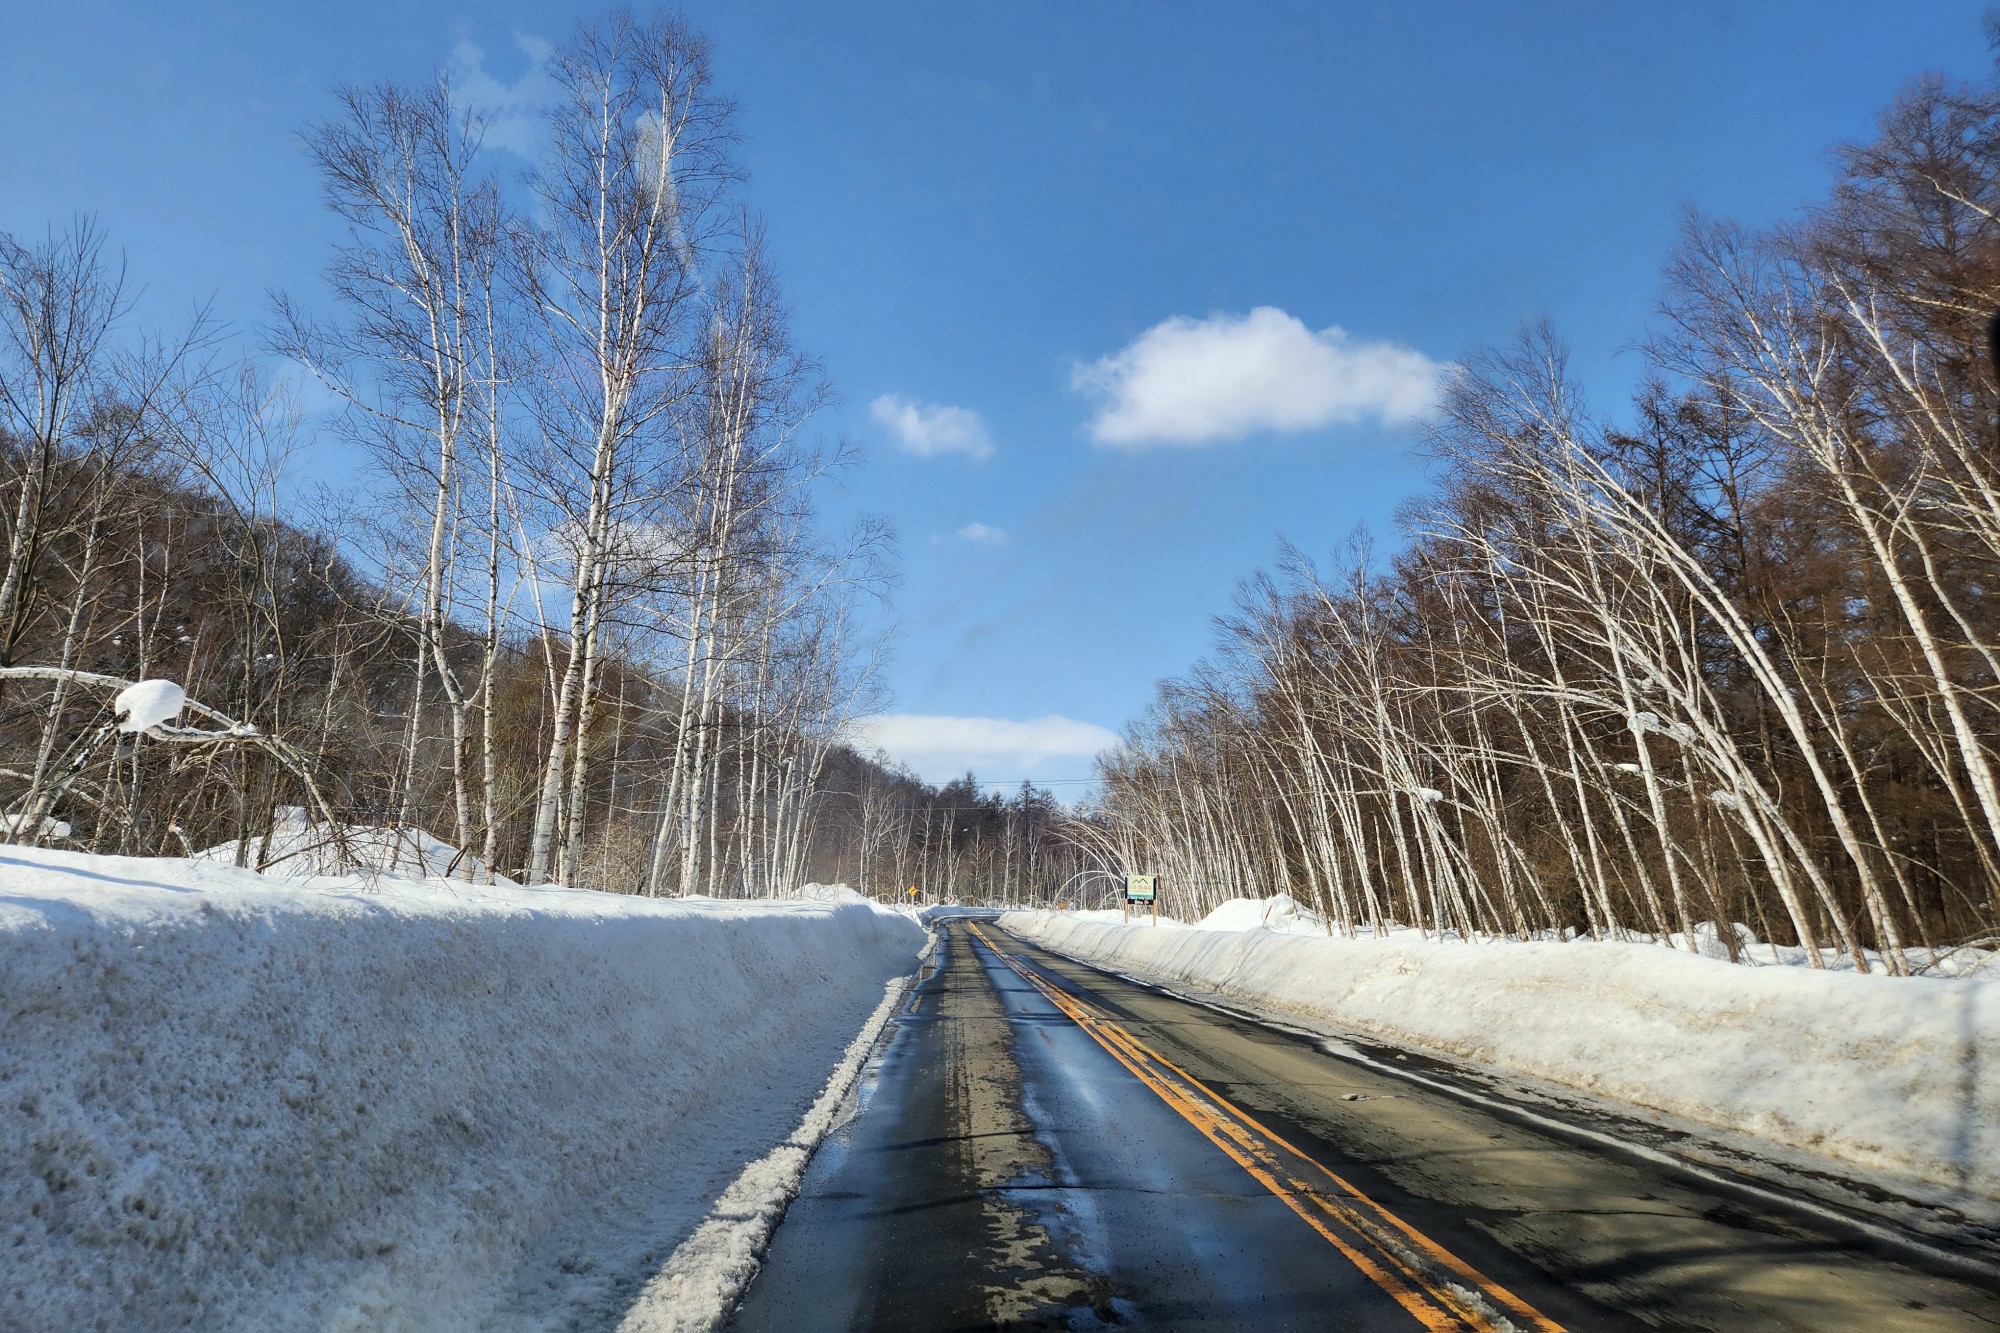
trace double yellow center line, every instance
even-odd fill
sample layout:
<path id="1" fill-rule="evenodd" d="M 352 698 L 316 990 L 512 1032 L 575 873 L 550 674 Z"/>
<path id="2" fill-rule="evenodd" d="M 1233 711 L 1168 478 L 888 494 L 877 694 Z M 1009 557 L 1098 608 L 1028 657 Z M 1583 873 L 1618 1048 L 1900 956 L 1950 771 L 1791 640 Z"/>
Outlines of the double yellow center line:
<path id="1" fill-rule="evenodd" d="M 1365 1275 L 1409 1312 L 1428 1333 L 1563 1333 L 1562 1327 L 1446 1249 L 1104 1016 L 1000 949 L 977 924 L 967 923 L 970 933 L 1086 1032 L 1173 1109 L 1291 1209 Z"/>

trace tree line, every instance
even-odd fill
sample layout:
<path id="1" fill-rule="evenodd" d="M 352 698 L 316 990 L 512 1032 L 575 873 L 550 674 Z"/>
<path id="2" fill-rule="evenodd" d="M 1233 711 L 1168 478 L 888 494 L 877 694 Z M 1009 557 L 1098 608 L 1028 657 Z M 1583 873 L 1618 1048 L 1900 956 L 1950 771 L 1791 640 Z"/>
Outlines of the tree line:
<path id="1" fill-rule="evenodd" d="M 2000 303 L 2000 86 L 1923 78 L 1893 103 L 1872 141 L 1839 149 L 1831 194 L 1784 224 L 1759 230 L 1692 216 L 1668 265 L 1642 386 L 1626 413 L 1593 414 L 1546 325 L 1454 366 L 1424 441 L 1438 484 L 1402 517 L 1407 541 L 1385 557 L 1358 539 L 1322 567 L 1293 550 L 1247 583 L 1210 662 L 1162 685 L 1151 711 L 1104 764 L 1100 821 L 1121 859 L 1160 870 L 1179 910 L 1200 913 L 1225 898 L 1289 888 L 1346 934 L 1402 926 L 1463 937 L 1631 934 L 1695 947 L 1706 923 L 1746 923 L 1758 937 L 1901 974 L 1946 946 L 1996 939 L 2000 833 L 2000 433 L 1988 325 Z M 1715 931 L 1733 958 L 1743 944 L 1727 925 Z"/>
<path id="2" fill-rule="evenodd" d="M 1059 813 L 1044 793 L 985 798 L 971 782 L 935 789 L 846 745 L 845 724 L 879 702 L 879 643 L 863 631 L 860 608 L 892 579 L 892 538 L 876 521 L 834 531 L 817 513 L 817 496 L 854 456 L 810 427 L 830 388 L 798 347 L 737 167 L 732 106 L 713 84 L 706 43 L 677 17 L 619 12 L 582 24 L 551 58 L 540 157 L 517 178 L 485 147 L 486 120 L 444 77 L 345 89 L 300 139 L 343 234 L 324 266 L 330 302 L 277 296 L 264 335 L 269 363 L 301 369 L 336 410 L 307 413 L 298 382 L 223 355 L 219 326 L 204 314 L 171 338 L 133 331 L 129 278 L 90 220 L 0 245 L 0 822 L 10 839 L 140 854 L 178 853 L 233 840 L 239 861 L 257 863 L 289 809 L 311 824 L 427 828 L 468 853 L 458 874 L 489 866 L 523 879 L 647 893 L 777 894 L 816 878 L 884 891 L 1026 897 L 1061 868 L 1038 847 Z M 108 724 L 108 691 L 121 680 L 175 679 L 227 726 L 122 737 Z M 296 461 L 330 434 L 376 478 L 360 503 L 305 505 Z"/>

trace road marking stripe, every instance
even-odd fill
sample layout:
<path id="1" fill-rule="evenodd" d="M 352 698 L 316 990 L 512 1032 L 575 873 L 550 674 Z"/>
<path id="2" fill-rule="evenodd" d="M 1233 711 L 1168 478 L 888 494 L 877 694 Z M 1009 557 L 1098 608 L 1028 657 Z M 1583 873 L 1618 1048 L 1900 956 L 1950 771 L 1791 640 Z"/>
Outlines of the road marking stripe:
<path id="1" fill-rule="evenodd" d="M 1025 979 L 1173 1108 L 1288 1206 L 1417 1319 L 1428 1333 L 1491 1333 L 1514 1325 L 1484 1306 L 1483 1296 L 1524 1320 L 1533 1333 L 1563 1333 L 1561 1326 L 1461 1259 L 1103 1015 L 1091 1012 L 1079 999 L 1001 950 L 975 923 L 967 928 L 1012 970 Z M 1331 1190 L 1301 1177 L 1315 1174 L 1326 1178 Z M 1464 1288 L 1435 1271 L 1439 1267 L 1466 1284 Z"/>
<path id="2" fill-rule="evenodd" d="M 1337 1175 L 1153 1051 L 1141 1045 L 1142 1054 L 1175 1071 L 1218 1104 L 1225 1114 L 1217 1117 L 1220 1127 L 1248 1154 L 1275 1161 L 1283 1160 L 1270 1150 L 1270 1144 L 1278 1145 L 1322 1174 L 1337 1188 L 1417 1240 L 1427 1256 L 1440 1262 L 1481 1290 L 1534 1320 L 1539 1333 L 1548 1333 L 1542 1317 L 1503 1289 L 1472 1270 Z M 1406 1258 L 1397 1242 L 1338 1197 L 1288 1171 L 1283 1179 L 1297 1197 L 1315 1205 L 1364 1238 L 1435 1299 L 1446 1305 L 1457 1320 L 1483 1331 L 1495 1328 L 1489 1315 L 1422 1271 L 1422 1262 Z M 1249 1134 L 1252 1130 L 1265 1137 L 1262 1143 Z M 1119 1034 L 1138 1044 L 1120 1029 Z"/>
<path id="3" fill-rule="evenodd" d="M 1213 1113 L 1156 1076 L 1141 1056 L 1126 1052 L 1118 1034 L 1102 1027 L 1087 1014 L 1071 1013 L 1073 1018 L 1151 1089 L 1342 1253 L 1353 1265 L 1400 1303 L 1430 1333 L 1462 1333 L 1468 1322 L 1452 1309 L 1440 1309 L 1403 1279 L 1411 1278 L 1428 1293 L 1428 1284 L 1391 1254 L 1394 1271 L 1387 1269 L 1331 1225 L 1332 1219 L 1308 1208 L 1311 1189 L 1295 1179 L 1277 1177 L 1277 1169 L 1241 1139 L 1236 1126 Z M 1061 1000 L 1049 992 L 1049 999 L 1066 1009 Z M 1483 1330 L 1491 1327 L 1482 1321 L 1473 1325 Z"/>
<path id="4" fill-rule="evenodd" d="M 1410 1264 L 1377 1242 L 1372 1247 L 1395 1269 L 1391 1273 L 1328 1223 L 1348 1223 L 1344 1229 L 1357 1240 L 1375 1241 L 1353 1225 L 1353 1217 L 1322 1198 L 1310 1186 L 1286 1171 L 1278 1162 L 1235 1123 L 1159 1077 L 1143 1052 L 1130 1049 L 1128 1034 L 1068 1005 L 1066 993 L 1059 994 L 1030 975 L 1029 979 L 1167 1103 L 1331 1243 L 1361 1271 L 1405 1307 L 1429 1333 L 1463 1333 L 1468 1327 L 1480 1333 L 1491 1333 L 1494 1325 L 1441 1292 Z"/>
<path id="5" fill-rule="evenodd" d="M 1322 1172 L 1341 1190 L 1366 1206 L 1424 1250 L 1427 1255 L 1466 1281 L 1474 1284 L 1515 1313 L 1535 1322 L 1535 1333 L 1564 1333 L 1561 1328 L 1512 1292 L 1484 1275 L 1359 1189 L 1350 1182 L 1210 1090 L 1197 1079 L 1155 1052 L 1149 1052 L 1165 1066 L 1215 1099 L 1269 1139 Z"/>

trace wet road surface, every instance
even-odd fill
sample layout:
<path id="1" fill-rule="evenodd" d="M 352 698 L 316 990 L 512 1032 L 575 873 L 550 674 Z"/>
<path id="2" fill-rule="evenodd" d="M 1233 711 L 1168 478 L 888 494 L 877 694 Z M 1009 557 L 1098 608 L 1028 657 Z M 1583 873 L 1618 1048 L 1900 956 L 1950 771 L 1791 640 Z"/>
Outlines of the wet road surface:
<path id="1" fill-rule="evenodd" d="M 1580 1330 L 1664 1329 L 1929 1330 L 2000 1329 L 2000 1283 L 1814 1228 L 1808 1221 L 1617 1152 L 1597 1151 L 1528 1122 L 1329 1054 L 1312 1041 L 1136 985 L 1025 944 L 987 924 L 953 922 L 866 1078 L 855 1117 L 821 1147 L 731 1330 L 1181 1329 Z"/>

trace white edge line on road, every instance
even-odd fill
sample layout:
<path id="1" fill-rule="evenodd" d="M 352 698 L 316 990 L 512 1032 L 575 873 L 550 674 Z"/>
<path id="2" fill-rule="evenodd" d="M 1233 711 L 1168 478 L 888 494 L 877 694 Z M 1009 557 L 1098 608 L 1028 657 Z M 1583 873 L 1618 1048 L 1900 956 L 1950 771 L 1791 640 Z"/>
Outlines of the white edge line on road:
<path id="1" fill-rule="evenodd" d="M 1302 1027 L 1181 990 L 1161 980 L 1129 973 L 1068 955 L 1046 945 L 1026 940 L 1022 941 L 1089 968 L 1191 1004 L 1307 1040 L 1328 1055 L 1533 1124 L 1566 1138 L 1584 1140 L 1667 1168 L 1725 1192 L 1752 1196 L 1789 1212 L 1810 1214 L 1827 1222 L 1990 1281 L 2000 1278 L 2000 1265 L 1947 1249 L 1941 1244 L 1866 1217 L 1840 1211 L 1806 1196 L 1784 1193 L 1749 1176 L 1725 1173 L 1678 1155 L 1539 1112 L 1520 1102 L 1489 1095 L 1370 1058 L 1340 1037 Z M 1446 1065 L 1452 1062 L 1432 1052 L 1413 1048 L 1413 1053 Z M 1395 1043 L 1369 1037 L 1371 1043 L 1392 1048 Z M 1615 1108 L 1606 1107 L 1605 1114 L 1617 1115 Z"/>
<path id="2" fill-rule="evenodd" d="M 938 944 L 938 931 L 931 929 L 915 969 L 886 983 L 883 996 L 793 1133 L 763 1157 L 747 1165 L 714 1204 L 705 1220 L 679 1245 L 641 1291 L 617 1326 L 618 1333 L 707 1333 L 722 1326 L 758 1270 L 771 1235 L 797 1191 L 804 1172 L 819 1144 L 840 1122 L 848 1098 L 876 1042 Z"/>

